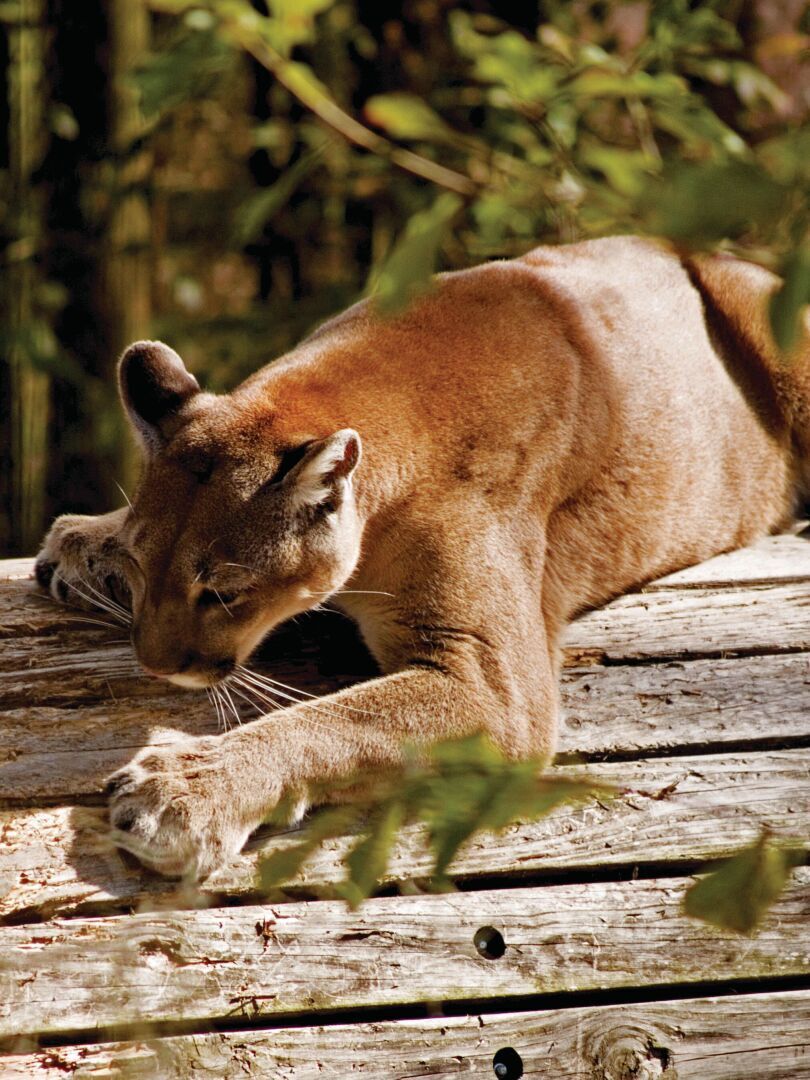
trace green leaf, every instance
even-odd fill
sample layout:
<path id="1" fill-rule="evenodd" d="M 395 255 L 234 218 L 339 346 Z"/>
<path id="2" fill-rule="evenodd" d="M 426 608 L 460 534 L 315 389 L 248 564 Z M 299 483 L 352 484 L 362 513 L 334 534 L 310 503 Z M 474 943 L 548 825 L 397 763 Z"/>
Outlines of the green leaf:
<path id="1" fill-rule="evenodd" d="M 732 162 L 679 166 L 669 172 L 662 182 L 649 188 L 645 206 L 647 222 L 651 230 L 661 235 L 694 243 L 700 243 L 738 236 L 755 228 L 771 230 L 782 212 L 786 190 L 755 164 L 739 161 Z"/>
<path id="2" fill-rule="evenodd" d="M 404 821 L 404 806 L 398 799 L 393 798 L 381 804 L 373 816 L 366 835 L 356 844 L 345 860 L 348 873 L 345 881 L 337 889 L 353 909 L 368 897 L 385 874 L 390 854 L 398 832 Z"/>
<path id="3" fill-rule="evenodd" d="M 698 98 L 693 95 L 684 95 L 682 99 L 674 98 L 661 105 L 652 105 L 652 115 L 658 128 L 676 137 L 690 153 L 731 155 L 740 156 L 747 152 L 746 144 L 740 136 L 727 125 Z"/>
<path id="4" fill-rule="evenodd" d="M 785 887 L 793 868 L 804 861 L 805 853 L 802 848 L 785 846 L 774 841 L 764 830 L 758 841 L 725 862 L 692 885 L 685 896 L 684 907 L 686 914 L 720 928 L 743 934 L 752 934 Z"/>
<path id="5" fill-rule="evenodd" d="M 265 31 L 272 37 L 274 45 L 287 56 L 294 47 L 312 42 L 316 37 L 315 17 L 332 7 L 336 0 L 269 0 L 269 7 L 273 17 L 265 22 Z"/>
<path id="6" fill-rule="evenodd" d="M 580 97 L 595 98 L 637 96 L 642 97 L 665 98 L 684 96 L 688 91 L 686 82 L 679 77 L 671 74 L 652 75 L 642 71 L 625 74 L 593 70 L 585 72 L 572 81 L 569 87 L 571 92 Z"/>
<path id="7" fill-rule="evenodd" d="M 530 207 L 515 205 L 516 196 L 520 194 L 513 185 L 509 198 L 499 193 L 484 193 L 471 206 L 471 214 L 476 226 L 477 238 L 482 244 L 494 247 L 502 242 L 506 236 L 511 235 L 523 238 L 530 242 L 535 239 L 538 229 L 538 220 L 541 212 L 535 204 Z M 524 200 L 537 203 L 536 192 L 527 192 Z"/>
<path id="8" fill-rule="evenodd" d="M 323 154 L 323 147 L 318 147 L 301 155 L 299 159 L 283 173 L 279 179 L 269 187 L 256 192 L 239 207 L 234 224 L 234 239 L 241 245 L 249 243 L 258 237 L 266 223 L 272 219 L 288 202 L 299 185 L 317 164 Z"/>
<path id="9" fill-rule="evenodd" d="M 269 6 L 273 14 L 282 19 L 293 21 L 300 20 L 309 20 L 333 6 L 336 0 L 269 0 Z"/>
<path id="10" fill-rule="evenodd" d="M 810 185 L 810 126 L 805 126 L 774 137 L 759 144 L 756 149 L 757 157 L 775 178 L 786 184 L 793 184 L 805 186 Z"/>
<path id="11" fill-rule="evenodd" d="M 546 101 L 558 88 L 561 71 L 547 61 L 537 44 L 512 28 L 496 35 L 481 35 L 474 29 L 472 18 L 466 13 L 455 11 L 449 17 L 451 33 L 458 52 L 473 61 L 474 76 L 481 81 L 503 87 L 520 101 Z"/>
<path id="12" fill-rule="evenodd" d="M 582 163 L 602 173 L 614 189 L 621 194 L 633 198 L 639 196 L 645 188 L 653 163 L 650 157 L 641 151 L 621 149 L 603 145 L 593 144 L 582 148 L 580 155 Z"/>
<path id="13" fill-rule="evenodd" d="M 421 810 L 414 811 L 428 826 L 430 843 L 435 855 L 435 875 L 441 879 L 461 846 L 475 833 L 483 830 L 497 832 L 516 820 L 530 821 L 545 816 L 561 803 L 582 801 L 597 793 L 608 797 L 613 790 L 590 781 L 540 776 L 538 761 L 511 761 L 483 735 L 438 744 L 431 754 L 435 775 L 426 784 Z"/>
<path id="14" fill-rule="evenodd" d="M 800 320 L 804 306 L 810 303 L 810 245 L 799 246 L 788 258 L 783 270 L 784 281 L 781 287 L 772 297 L 769 311 L 771 326 L 774 338 L 782 353 L 789 353 L 798 340 L 800 331 Z"/>
<path id="15" fill-rule="evenodd" d="M 137 69 L 132 77 L 140 96 L 140 105 L 145 118 L 158 117 L 187 100 L 209 95 L 214 85 L 235 62 L 235 53 L 214 30 L 190 31 L 180 37 L 166 50 L 155 54 Z"/>
<path id="16" fill-rule="evenodd" d="M 452 131 L 427 103 L 416 95 L 405 93 L 390 93 L 371 97 L 365 104 L 364 114 L 371 123 L 383 129 L 394 138 L 412 140 L 446 140 L 453 137 Z"/>
<path id="17" fill-rule="evenodd" d="M 441 243 L 452 221 L 462 205 L 462 200 L 453 193 L 440 194 L 431 207 L 413 215 L 390 254 L 374 277 L 372 284 L 373 295 L 380 310 L 385 314 L 393 314 L 403 309 L 412 298 L 431 289 L 430 280 Z"/>
<path id="18" fill-rule="evenodd" d="M 308 859 L 324 840 L 345 835 L 355 828 L 362 808 L 355 806 L 340 806 L 321 811 L 308 822 L 303 837 L 299 843 L 278 850 L 260 861 L 257 873 L 257 887 L 264 891 L 269 891 L 287 882 L 298 874 Z"/>
<path id="19" fill-rule="evenodd" d="M 762 100 L 773 109 L 779 111 L 791 107 L 791 98 L 761 70 L 752 64 L 741 61 L 735 61 L 730 65 L 731 71 L 731 77 L 735 90 L 742 101 L 749 106 L 755 106 Z"/>

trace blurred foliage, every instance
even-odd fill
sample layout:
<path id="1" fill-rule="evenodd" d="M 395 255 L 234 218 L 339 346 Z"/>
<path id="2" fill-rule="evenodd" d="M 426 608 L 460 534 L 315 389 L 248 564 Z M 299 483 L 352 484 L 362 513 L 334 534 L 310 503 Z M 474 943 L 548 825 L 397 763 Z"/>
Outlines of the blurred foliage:
<path id="1" fill-rule="evenodd" d="M 300 115 L 277 124 L 276 144 L 286 146 L 285 183 L 251 205 L 252 233 L 287 209 L 289 196 L 309 172 L 305 190 L 314 194 L 337 181 L 347 202 L 358 185 L 394 204 L 394 224 L 412 216 L 396 243 L 383 244 L 371 282 L 385 310 L 394 310 L 423 286 L 440 253 L 442 267 L 462 266 L 481 258 L 520 252 L 536 242 L 559 242 L 626 230 L 665 236 L 687 247 L 719 244 L 763 261 L 787 277 L 774 305 L 774 328 L 784 348 L 794 341 L 798 310 L 810 298 L 806 257 L 801 254 L 810 228 L 807 130 L 791 120 L 789 97 L 755 61 L 768 53 L 768 40 L 747 48 L 736 25 L 740 3 L 669 0 L 652 4 L 544 3 L 536 25 L 516 28 L 497 16 L 497 5 L 482 14 L 439 2 L 428 7 L 447 37 L 441 63 L 422 67 L 415 91 L 398 73 L 401 87 L 358 101 L 351 66 L 358 50 L 374 56 L 379 46 L 356 20 L 352 6 L 337 0 L 300 5 L 272 2 L 260 13 L 246 0 L 210 0 L 203 6 L 183 0 L 153 0 L 156 8 L 173 13 L 186 32 L 173 48 L 173 63 L 162 53 L 140 75 L 158 99 L 174 100 L 185 56 L 200 57 L 187 43 L 202 36 L 217 57 L 224 44 L 247 51 L 272 72 L 280 86 L 349 146 L 336 171 L 325 154 L 318 169 L 300 146 L 311 141 Z M 779 42 L 781 53 L 807 54 L 809 38 L 800 32 Z M 465 198 L 463 205 L 439 198 L 421 181 L 427 178 Z M 321 36 L 345 57 L 324 63 L 313 45 Z M 396 153 L 391 140 L 407 144 L 409 157 Z M 155 92 L 156 71 L 164 73 L 164 92 Z M 329 78 L 336 65 L 349 80 Z M 353 105 L 366 121 L 358 125 Z"/>
<path id="2" fill-rule="evenodd" d="M 706 876 L 699 879 L 687 892 L 684 904 L 686 914 L 722 929 L 742 934 L 754 934 L 770 908 L 778 898 L 789 881 L 792 870 L 806 861 L 807 853 L 803 847 L 787 844 L 776 838 L 767 830 L 763 830 L 759 839 L 752 845 L 720 864 L 710 868 Z"/>
<path id="3" fill-rule="evenodd" d="M 775 337 L 786 353 L 796 340 L 798 311 L 810 298 L 810 130 L 810 16 L 770 0 L 542 0 L 535 5 L 491 0 L 405 0 L 394 9 L 359 0 L 87 0 L 79 20 L 65 1 L 34 2 L 3 4 L 0 17 L 10 44 L 5 56 L 10 150 L 25 152 L 0 163 L 0 227 L 10 274 L 2 340 L 16 359 L 52 379 L 51 411 L 72 446 L 91 441 L 66 488 L 57 438 L 49 440 L 42 484 L 48 489 L 46 511 L 106 509 L 91 477 L 114 466 L 107 440 L 117 429 L 80 415 L 84 385 L 108 377 L 123 317 L 103 292 L 111 258 L 149 259 L 152 293 L 132 302 L 141 335 L 169 338 L 213 390 L 227 389 L 363 292 L 375 292 L 384 311 L 394 311 L 428 285 L 429 272 L 522 253 L 532 246 L 627 231 L 669 236 L 679 247 L 723 247 L 760 262 L 786 276 L 771 310 Z M 137 194 L 142 210 L 120 211 Z M 72 417 L 59 407 L 67 391 Z"/>
<path id="4" fill-rule="evenodd" d="M 436 743 L 420 757 L 407 748 L 401 766 L 380 773 L 349 777 L 342 784 L 351 801 L 318 811 L 308 822 L 300 840 L 260 861 L 256 889 L 267 895 L 290 883 L 326 840 L 351 836 L 353 843 L 344 859 L 345 877 L 334 889 L 354 909 L 383 885 L 399 832 L 407 825 L 420 824 L 433 860 L 431 875 L 419 887 L 433 891 L 452 890 L 451 864 L 460 850 L 472 837 L 482 832 L 498 833 L 516 822 L 528 823 L 546 816 L 559 806 L 608 801 L 621 792 L 593 776 L 573 779 L 542 772 L 543 763 L 537 760 L 514 761 L 500 752 L 484 734 Z M 805 847 L 780 839 L 765 828 L 756 842 L 729 858 L 706 867 L 706 873 L 689 888 L 684 899 L 685 914 L 721 929 L 748 935 L 754 934 L 789 882 L 793 868 L 805 864 L 808 853 Z M 309 795 L 316 804 L 334 799 L 341 787 L 331 783 L 320 790 L 314 787 Z M 293 797 L 278 806 L 270 820 L 279 823 L 289 820 Z"/>
<path id="5" fill-rule="evenodd" d="M 541 818 L 563 803 L 582 803 L 594 798 L 605 800 L 613 795 L 613 787 L 586 778 L 574 779 L 540 775 L 541 763 L 535 760 L 514 761 L 504 756 L 483 734 L 434 744 L 427 752 L 427 763 L 406 751 L 404 765 L 376 776 L 363 775 L 362 785 L 367 795 L 318 813 L 309 824 L 300 843 L 272 854 L 260 864 L 258 886 L 264 893 L 279 887 L 295 876 L 324 840 L 349 834 L 357 837 L 345 860 L 347 875 L 336 891 L 355 908 L 375 890 L 384 877 L 398 831 L 407 824 L 422 823 L 434 861 L 430 886 L 441 891 L 452 887 L 448 871 L 454 857 L 466 841 L 481 831 L 499 832 L 517 820 L 529 822 Z M 284 803 L 276 812 L 273 820 L 284 820 L 290 810 Z M 335 786 L 331 783 L 322 795 L 334 798 Z M 346 788 L 356 789 L 358 778 L 347 779 Z"/>

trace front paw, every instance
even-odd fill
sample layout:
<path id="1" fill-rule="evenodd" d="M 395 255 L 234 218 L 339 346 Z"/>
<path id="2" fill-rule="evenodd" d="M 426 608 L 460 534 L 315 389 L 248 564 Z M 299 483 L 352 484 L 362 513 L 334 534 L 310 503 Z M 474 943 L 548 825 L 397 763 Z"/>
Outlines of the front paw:
<path id="1" fill-rule="evenodd" d="M 260 822 L 262 815 L 248 812 L 245 787 L 234 774 L 219 736 L 188 740 L 165 750 L 144 748 L 131 763 L 110 777 L 106 790 L 110 797 L 110 816 L 113 842 L 133 854 L 147 866 L 167 876 L 201 880 L 231 860 L 242 848 L 249 834 Z"/>
<path id="2" fill-rule="evenodd" d="M 92 609 L 106 609 L 123 621 L 122 612 L 116 612 L 116 608 L 128 609 L 130 605 L 129 588 L 124 577 L 116 539 L 109 532 L 109 524 L 104 517 L 67 514 L 57 518 L 46 536 L 35 563 L 35 574 L 38 584 L 56 599 L 77 606 Z"/>

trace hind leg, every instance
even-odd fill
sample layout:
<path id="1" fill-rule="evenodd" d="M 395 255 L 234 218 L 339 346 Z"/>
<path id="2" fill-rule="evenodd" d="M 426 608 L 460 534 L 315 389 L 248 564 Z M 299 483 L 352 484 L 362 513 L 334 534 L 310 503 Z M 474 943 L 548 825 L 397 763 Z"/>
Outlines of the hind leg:
<path id="1" fill-rule="evenodd" d="M 118 535 L 129 511 L 125 508 L 101 516 L 63 515 L 55 520 L 44 540 L 35 564 L 36 581 L 57 600 L 87 608 L 111 608 L 109 601 L 126 609 L 130 608 L 130 592 L 125 573 L 126 565 L 118 543 Z"/>

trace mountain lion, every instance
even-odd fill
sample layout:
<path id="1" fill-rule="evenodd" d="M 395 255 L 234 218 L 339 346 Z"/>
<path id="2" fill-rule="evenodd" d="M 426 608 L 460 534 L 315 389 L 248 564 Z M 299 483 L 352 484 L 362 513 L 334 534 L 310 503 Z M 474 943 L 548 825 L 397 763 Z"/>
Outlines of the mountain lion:
<path id="1" fill-rule="evenodd" d="M 37 561 L 37 579 L 58 598 L 95 589 L 131 604 L 133 647 L 145 671 L 184 687 L 227 685 L 274 626 L 330 597 L 356 621 L 382 672 L 379 677 L 319 700 L 295 704 L 224 734 L 141 751 L 109 784 L 114 840 L 163 874 L 203 877 L 232 857 L 283 795 L 305 810 L 309 786 L 399 761 L 402 747 L 484 730 L 508 755 L 549 757 L 554 752 L 560 637 L 569 619 L 641 583 L 784 527 L 807 488 L 810 433 L 810 350 L 807 333 L 791 364 L 781 361 L 768 334 L 767 303 L 779 280 L 760 268 L 726 256 L 677 257 L 664 244 L 626 237 L 546 249 L 437 278 L 434 290 L 394 318 L 381 318 L 366 300 L 320 327 L 298 347 L 222 397 L 203 392 L 174 350 L 159 342 L 137 342 L 120 359 L 121 397 L 145 452 L 144 475 L 133 507 L 96 518 L 63 516 L 54 523 Z"/>

